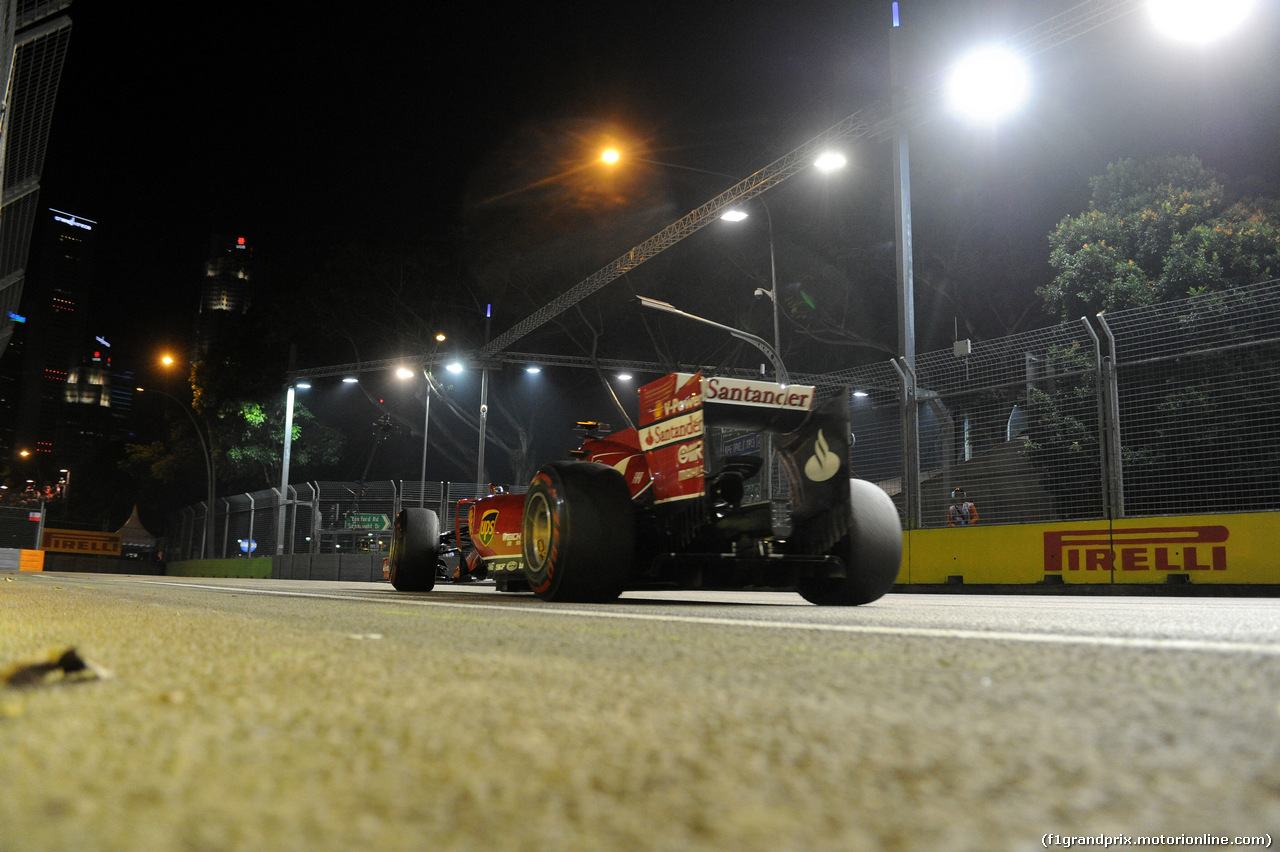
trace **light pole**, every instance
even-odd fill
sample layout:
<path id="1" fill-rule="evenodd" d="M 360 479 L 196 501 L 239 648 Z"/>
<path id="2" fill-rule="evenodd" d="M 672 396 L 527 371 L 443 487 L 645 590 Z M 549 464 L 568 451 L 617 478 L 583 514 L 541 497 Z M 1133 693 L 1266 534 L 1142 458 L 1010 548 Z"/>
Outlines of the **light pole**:
<path id="1" fill-rule="evenodd" d="M 425 483 L 428 447 L 431 393 L 433 389 L 432 384 L 433 378 L 425 363 L 418 365 L 424 381 L 424 418 L 421 461 L 420 486 L 420 507 L 425 507 Z M 415 375 L 414 371 L 406 367 L 399 367 L 396 372 L 397 378 L 408 379 Z"/>
<path id="2" fill-rule="evenodd" d="M 756 288 L 755 296 L 767 295 L 770 299 L 772 304 L 773 336 L 773 349 L 780 354 L 780 333 L 778 307 L 778 289 L 776 275 L 775 246 L 771 212 L 761 196 L 754 199 L 759 202 L 766 215 L 770 261 L 770 289 Z M 721 218 L 730 222 L 738 222 L 747 219 L 749 214 L 739 209 L 734 209 L 724 213 Z M 775 380 L 782 383 L 783 379 L 775 372 Z"/>
<path id="3" fill-rule="evenodd" d="M 477 468 L 477 486 L 483 489 L 486 484 L 485 461 L 485 452 L 487 432 L 489 364 L 485 361 L 482 365 L 479 431 L 479 438 Z M 484 339 L 486 346 L 489 342 L 492 313 L 492 304 L 486 304 L 485 331 Z"/>
<path id="4" fill-rule="evenodd" d="M 188 417 L 199 440 L 203 453 L 206 467 L 207 487 L 207 501 L 205 535 L 202 545 L 201 558 L 212 555 L 214 530 L 215 469 L 209 446 L 193 412 L 179 399 L 166 391 L 137 387 L 136 391 L 140 393 L 146 392 L 157 393 L 175 402 Z"/>
<path id="5" fill-rule="evenodd" d="M 420 508 L 425 508 L 425 482 L 428 450 L 430 407 L 432 388 L 432 374 L 423 366 L 422 371 L 425 382 L 424 401 L 424 412 L 423 443 L 420 476 Z"/>
<path id="6" fill-rule="evenodd" d="M 279 505 L 277 519 L 276 556 L 284 556 L 285 529 L 291 457 L 292 429 L 296 388 L 310 387 L 301 383 L 289 385 L 287 389 L 282 458 L 282 470 Z"/>
<path id="7" fill-rule="evenodd" d="M 899 355 L 904 368 L 903 477 L 904 506 L 908 529 L 920 525 L 919 431 L 915 361 L 915 334 L 908 134 L 908 120 L 915 110 L 905 100 L 900 57 L 901 24 L 899 2 L 891 2 L 890 66 L 891 112 L 893 119 L 898 295 Z M 952 69 L 947 92 L 955 108 L 988 123 L 1015 109 L 1027 93 L 1027 79 L 1022 63 L 1026 50 L 987 46 L 971 53 Z M 1177 39 L 1204 43 L 1215 39 L 1239 26 L 1251 11 L 1253 0 L 1229 4 L 1210 0 L 1192 0 L 1188 2 L 1152 2 L 1148 9 L 1157 28 Z M 1084 8 L 1091 4 L 1079 4 L 1090 16 L 1099 11 Z M 1114 4 L 1136 8 L 1137 4 Z"/>
<path id="8" fill-rule="evenodd" d="M 907 529 L 918 527 L 920 519 L 919 446 L 918 406 L 916 402 L 915 361 L 916 353 L 909 152 L 908 131 L 904 117 L 905 107 L 900 64 L 900 25 L 899 4 L 894 1 L 890 47 L 891 112 L 894 117 L 893 151 L 895 214 L 895 227 L 899 356 L 905 368 L 902 426 L 902 489 Z"/>
<path id="9" fill-rule="evenodd" d="M 419 369 L 423 377 L 425 385 L 424 394 L 424 420 L 422 446 L 420 484 L 420 508 L 425 506 L 425 487 L 429 434 L 430 405 L 433 388 L 433 376 L 428 367 L 429 361 L 424 361 L 419 364 Z M 436 351 L 447 338 L 445 334 L 441 332 L 435 335 L 436 345 L 432 350 L 431 358 L 434 359 Z M 396 372 L 398 378 L 407 379 L 413 376 L 414 372 L 406 367 L 399 367 Z"/>

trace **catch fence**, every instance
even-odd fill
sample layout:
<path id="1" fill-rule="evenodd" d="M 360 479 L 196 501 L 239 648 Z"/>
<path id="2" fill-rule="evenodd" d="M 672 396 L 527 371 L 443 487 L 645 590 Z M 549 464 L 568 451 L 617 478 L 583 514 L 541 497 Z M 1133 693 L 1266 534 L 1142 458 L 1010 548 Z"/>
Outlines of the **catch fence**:
<path id="1" fill-rule="evenodd" d="M 486 494 L 489 488 L 470 483 L 404 481 L 346 482 L 321 481 L 289 486 L 285 500 L 276 488 L 219 498 L 213 510 L 212 541 L 207 540 L 205 503 L 182 509 L 172 527 L 166 559 L 173 562 L 186 559 L 276 555 L 281 545 L 283 554 L 340 554 L 389 552 L 394 518 L 405 507 L 425 507 L 438 513 L 442 531 L 453 527 L 457 502 Z"/>
<path id="2" fill-rule="evenodd" d="M 952 488 L 960 487 L 977 506 L 982 523 L 1019 523 L 1276 510 L 1280 499 L 1280 282 L 1272 282 L 1085 318 L 1061 326 L 919 355 L 912 370 L 900 360 L 829 374 L 823 379 L 848 390 L 854 441 L 851 460 L 855 474 L 877 482 L 896 498 L 908 529 L 944 526 Z"/>
<path id="3" fill-rule="evenodd" d="M 896 500 L 906 529 L 944 526 L 952 488 L 963 488 L 984 525 L 1277 510 L 1280 501 L 1280 280 L 1266 283 L 1090 317 L 1055 327 L 987 341 L 959 341 L 952 349 L 919 354 L 912 365 L 900 359 L 803 378 L 819 386 L 819 396 L 846 395 L 851 418 L 853 475 L 876 482 Z M 359 484 L 322 482 L 290 486 L 285 505 L 284 553 L 333 553 L 389 548 L 391 520 L 402 506 L 423 505 L 436 511 L 447 530 L 458 499 L 480 496 L 476 484 L 404 481 Z M 170 541 L 170 559 L 236 555 L 256 541 L 256 555 L 275 554 L 281 501 L 276 489 L 218 500 L 212 543 L 204 543 L 204 504 L 185 509 Z M 782 502 L 788 490 L 774 459 L 768 483 L 748 482 L 747 499 L 766 494 Z M 731 436 L 712 436 L 718 446 Z"/>

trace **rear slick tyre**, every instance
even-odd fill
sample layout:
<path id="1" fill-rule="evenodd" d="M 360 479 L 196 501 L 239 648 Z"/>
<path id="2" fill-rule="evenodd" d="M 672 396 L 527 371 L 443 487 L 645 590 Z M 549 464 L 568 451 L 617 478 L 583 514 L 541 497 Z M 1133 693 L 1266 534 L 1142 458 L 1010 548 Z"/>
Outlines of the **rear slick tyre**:
<path id="1" fill-rule="evenodd" d="M 434 587 L 439 559 L 440 526 L 438 517 L 434 511 L 421 508 L 405 508 L 397 515 L 394 526 L 389 564 L 389 578 L 392 585 L 398 591 L 430 592 Z"/>
<path id="2" fill-rule="evenodd" d="M 888 592 L 896 581 L 901 565 L 903 542 L 901 523 L 896 507 L 889 496 L 880 488 L 863 480 L 851 479 L 850 531 L 829 553 L 844 561 L 847 577 L 810 579 L 801 582 L 797 590 L 806 600 L 819 605 L 852 606 L 873 602 Z"/>
<path id="3" fill-rule="evenodd" d="M 522 542 L 526 576 L 534 593 L 543 600 L 562 602 L 607 602 L 616 599 L 624 589 L 634 555 L 635 529 L 629 490 L 621 473 L 606 465 L 579 461 L 562 461 L 544 465 L 535 476 L 525 499 L 522 527 Z"/>

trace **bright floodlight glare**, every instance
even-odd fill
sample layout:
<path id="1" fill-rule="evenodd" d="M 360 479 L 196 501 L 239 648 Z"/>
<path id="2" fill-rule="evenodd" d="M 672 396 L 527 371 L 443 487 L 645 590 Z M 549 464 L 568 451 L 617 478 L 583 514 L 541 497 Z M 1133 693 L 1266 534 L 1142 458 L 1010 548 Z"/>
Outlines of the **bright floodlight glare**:
<path id="1" fill-rule="evenodd" d="M 342 379 L 343 383 L 351 384 L 359 381 L 357 377 L 353 376 L 347 376 Z"/>
<path id="2" fill-rule="evenodd" d="M 730 222 L 738 222 L 748 218 L 748 213 L 738 210 L 731 210 L 724 213 L 721 218 Z"/>
<path id="3" fill-rule="evenodd" d="M 628 373 L 621 373 L 616 376 L 621 381 L 629 381 L 632 379 L 632 375 Z"/>
<path id="4" fill-rule="evenodd" d="M 395 375 L 401 379 L 407 379 L 414 376 L 414 371 L 404 366 L 397 368 Z"/>
<path id="5" fill-rule="evenodd" d="M 815 167 L 824 172 L 828 172 L 842 168 L 847 164 L 847 160 L 843 154 L 835 151 L 829 151 L 821 153 L 814 163 Z"/>
<path id="6" fill-rule="evenodd" d="M 307 380 L 300 380 L 294 385 L 298 389 L 309 389 L 312 387 L 311 383 Z"/>
<path id="7" fill-rule="evenodd" d="M 526 367 L 526 372 L 530 374 L 537 374 L 541 372 L 541 368 L 536 365 L 530 365 Z"/>
<path id="8" fill-rule="evenodd" d="M 981 121 L 994 121 L 1017 109 L 1025 98 L 1029 87 L 1029 80 L 1023 59 L 1002 46 L 988 46 L 976 50 L 961 59 L 952 70 L 947 86 L 949 100 L 956 111 Z"/>
<path id="9" fill-rule="evenodd" d="M 450 372 L 455 374 L 463 372 L 463 367 L 459 362 L 454 362 L 446 365 L 446 370 Z"/>
<path id="10" fill-rule="evenodd" d="M 1179 41 L 1204 44 L 1224 36 L 1241 25 L 1252 11 L 1255 0 L 1176 0 L 1149 0 L 1149 10 L 1153 23 L 1162 34 Z"/>
<path id="11" fill-rule="evenodd" d="M 616 149 L 610 148 L 601 153 L 603 162 L 611 164 L 619 162 L 620 154 Z"/>

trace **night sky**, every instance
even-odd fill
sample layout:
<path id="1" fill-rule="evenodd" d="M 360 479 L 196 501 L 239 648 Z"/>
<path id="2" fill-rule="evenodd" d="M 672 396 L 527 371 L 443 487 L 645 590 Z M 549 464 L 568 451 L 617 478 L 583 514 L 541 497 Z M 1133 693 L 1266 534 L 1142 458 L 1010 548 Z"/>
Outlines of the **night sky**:
<path id="1" fill-rule="evenodd" d="M 426 238 L 473 226 L 480 207 L 538 221 L 550 241 L 569 246 L 585 241 L 583 222 L 535 207 L 547 197 L 528 190 L 570 175 L 581 182 L 605 141 L 638 151 L 652 160 L 741 177 L 760 169 L 868 103 L 887 95 L 891 3 L 884 0 L 625 2 L 442 7 L 413 2 L 312 8 L 255 2 L 121 4 L 76 0 L 70 11 L 74 25 L 44 168 L 42 203 L 99 221 L 100 253 L 93 310 L 117 345 L 117 365 L 143 360 L 160 345 L 187 346 L 210 234 L 243 234 L 269 259 L 305 255 L 337 242 L 396 234 Z M 1048 271 L 1046 235 L 1056 222 L 1085 208 L 1088 178 L 1118 158 L 1190 153 L 1252 193 L 1280 198 L 1280 2 L 1260 0 L 1248 27 L 1224 43 L 1204 48 L 1166 43 L 1139 12 L 1034 58 L 1031 100 L 1012 120 L 980 130 L 940 116 L 912 133 L 912 174 L 918 241 L 927 240 L 931 210 L 945 210 L 958 174 L 989 176 L 991 202 Z M 1074 3 L 902 0 L 902 39 L 908 82 L 926 79 L 974 42 L 1013 35 Z M 642 211 L 615 208 L 590 223 L 594 254 L 566 254 L 543 304 L 728 186 L 731 181 L 649 167 L 653 182 Z M 885 143 L 865 143 L 846 152 L 851 163 L 825 197 L 893 213 Z M 495 336 L 524 317 L 523 309 L 494 320 Z M 797 178 L 765 197 L 803 194 Z M 305 367 L 351 361 L 343 354 Z"/>

